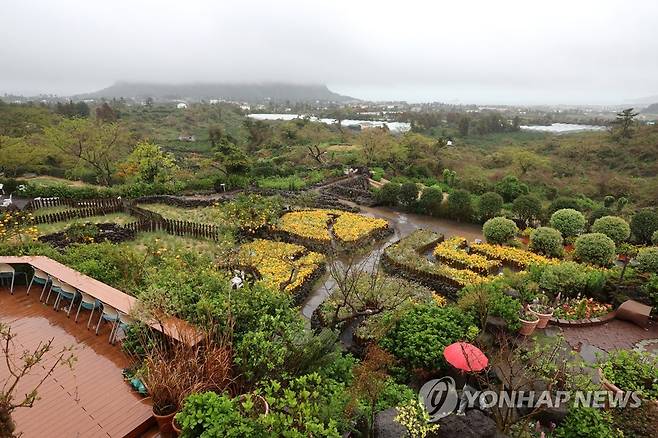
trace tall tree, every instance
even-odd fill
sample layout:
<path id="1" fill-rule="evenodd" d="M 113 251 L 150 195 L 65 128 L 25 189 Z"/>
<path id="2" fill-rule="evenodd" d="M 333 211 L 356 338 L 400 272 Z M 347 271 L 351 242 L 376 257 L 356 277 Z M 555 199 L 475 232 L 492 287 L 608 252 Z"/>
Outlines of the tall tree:
<path id="1" fill-rule="evenodd" d="M 617 138 L 626 139 L 631 138 L 634 132 L 635 121 L 635 117 L 640 114 L 638 112 L 634 112 L 634 108 L 629 108 L 624 110 L 617 114 L 614 124 L 617 129 L 613 129 L 613 135 Z"/>
<path id="2" fill-rule="evenodd" d="M 131 139 L 127 130 L 121 125 L 114 123 L 99 124 L 87 119 L 74 118 L 63 120 L 59 125 L 46 128 L 44 132 L 46 141 L 56 149 L 65 155 L 77 161 L 79 165 L 85 166 L 93 170 L 99 183 L 108 186 L 112 185 L 113 176 L 118 162 L 127 156 L 130 150 Z"/>

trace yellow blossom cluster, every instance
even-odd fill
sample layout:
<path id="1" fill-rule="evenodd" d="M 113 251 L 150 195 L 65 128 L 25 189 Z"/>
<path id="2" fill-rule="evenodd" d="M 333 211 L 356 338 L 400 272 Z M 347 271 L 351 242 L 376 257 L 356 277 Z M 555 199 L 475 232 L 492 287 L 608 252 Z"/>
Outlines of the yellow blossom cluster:
<path id="1" fill-rule="evenodd" d="M 378 230 L 385 230 L 388 226 L 387 220 L 372 218 L 359 214 L 337 210 L 319 209 L 292 211 L 281 217 L 277 228 L 292 235 L 329 244 L 332 238 L 329 228 L 333 221 L 333 233 L 339 241 L 345 243 L 351 243 L 365 237 Z"/>
<path id="2" fill-rule="evenodd" d="M 358 214 L 346 212 L 343 212 L 336 220 L 333 226 L 334 233 L 339 240 L 347 243 L 354 242 L 377 231 L 382 231 L 388 228 L 388 223 L 386 220 L 373 218 Z"/>
<path id="3" fill-rule="evenodd" d="M 505 263 L 509 263 L 524 269 L 534 264 L 559 264 L 561 260 L 545 257 L 522 249 L 506 246 L 487 244 L 489 243 L 471 243 L 471 251 L 475 253 L 480 254 L 488 258 L 499 260 Z"/>
<path id="4" fill-rule="evenodd" d="M 324 256 L 318 253 L 307 251 L 305 247 L 294 244 L 258 239 L 241 246 L 239 253 L 240 262 L 256 269 L 262 278 L 264 284 L 274 289 L 292 292 L 302 286 L 316 271 L 325 261 Z"/>
<path id="5" fill-rule="evenodd" d="M 437 245 L 434 250 L 433 253 L 437 260 L 441 261 L 453 267 L 468 269 L 484 275 L 487 275 L 501 267 L 501 262 L 498 260 L 491 260 L 484 256 L 477 254 L 471 254 L 461 249 L 466 243 L 466 239 L 462 237 L 454 237 Z"/>
<path id="6" fill-rule="evenodd" d="M 331 238 L 328 227 L 329 222 L 332 220 L 333 214 L 331 210 L 304 210 L 289 212 L 282 216 L 277 227 L 280 230 L 302 238 L 317 240 L 327 243 L 331 243 Z"/>
<path id="7" fill-rule="evenodd" d="M 30 213 L 25 213 L 18 211 L 8 211 L 0 215 L 0 241 L 7 241 L 15 238 L 21 241 L 25 239 L 36 241 L 39 235 L 39 232 L 36 226 L 34 226 L 34 216 Z"/>

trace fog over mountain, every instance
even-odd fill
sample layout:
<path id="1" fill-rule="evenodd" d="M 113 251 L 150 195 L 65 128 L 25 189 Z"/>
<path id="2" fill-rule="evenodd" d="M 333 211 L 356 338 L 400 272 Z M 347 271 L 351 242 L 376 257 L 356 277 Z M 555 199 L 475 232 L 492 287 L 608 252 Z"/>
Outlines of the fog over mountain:
<path id="1" fill-rule="evenodd" d="M 278 83 L 250 84 L 210 83 L 162 84 L 143 82 L 117 82 L 111 86 L 91 93 L 87 93 L 73 96 L 77 99 L 102 98 L 131 98 L 142 99 L 150 97 L 156 99 L 186 99 L 199 100 L 220 99 L 251 102 L 261 102 L 268 100 L 279 102 L 289 101 L 294 102 L 324 101 L 339 102 L 353 100 L 355 99 L 332 92 L 325 85 L 301 85 Z"/>
<path id="2" fill-rule="evenodd" d="M 497 103 L 621 103 L 658 93 L 658 1 L 646 0 L 627 2 L 607 0 L 557 1 L 542 3 L 513 0 L 499 2 L 468 0 L 457 2 L 342 0 L 324 3 L 295 0 L 238 2 L 202 0 L 177 1 L 161 0 L 94 2 L 80 0 L 34 1 L 5 0 L 0 7 L 0 60 L 0 93 L 51 93 L 75 95 L 105 88 L 118 81 L 168 83 L 255 83 L 324 84 L 337 93 L 362 99 Z"/>

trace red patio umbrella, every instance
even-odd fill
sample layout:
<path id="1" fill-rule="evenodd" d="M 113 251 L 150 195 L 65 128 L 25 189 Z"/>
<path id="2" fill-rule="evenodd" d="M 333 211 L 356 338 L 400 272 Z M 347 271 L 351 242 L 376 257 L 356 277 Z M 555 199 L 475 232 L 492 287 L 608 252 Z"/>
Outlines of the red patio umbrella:
<path id="1" fill-rule="evenodd" d="M 469 372 L 477 372 L 482 370 L 488 366 L 488 359 L 482 351 L 473 345 L 465 342 L 458 342 L 450 345 L 445 348 L 443 354 L 444 357 L 448 363 L 457 369 Z"/>

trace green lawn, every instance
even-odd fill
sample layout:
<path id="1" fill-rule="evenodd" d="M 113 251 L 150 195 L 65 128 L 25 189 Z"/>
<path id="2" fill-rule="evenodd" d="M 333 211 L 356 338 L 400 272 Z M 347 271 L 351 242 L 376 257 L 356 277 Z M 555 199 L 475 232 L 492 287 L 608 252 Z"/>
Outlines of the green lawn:
<path id="1" fill-rule="evenodd" d="M 102 216 L 95 216 L 84 218 L 77 218 L 69 221 L 65 221 L 48 224 L 40 224 L 36 226 L 40 235 L 45 235 L 63 231 L 71 225 L 73 224 L 88 223 L 115 223 L 121 225 L 136 221 L 136 218 L 124 213 L 115 213 Z"/>
<path id="2" fill-rule="evenodd" d="M 144 204 L 139 207 L 161 214 L 164 217 L 168 219 L 189 221 L 194 222 L 208 224 L 216 224 L 222 222 L 224 219 L 224 213 L 221 205 L 207 207 L 191 208 L 183 208 L 162 204 Z"/>

